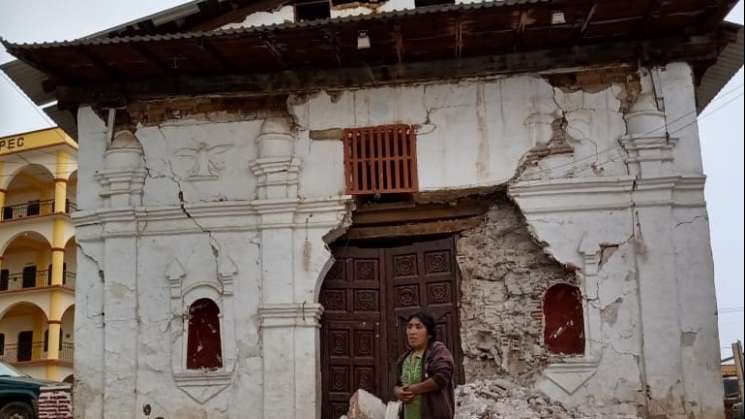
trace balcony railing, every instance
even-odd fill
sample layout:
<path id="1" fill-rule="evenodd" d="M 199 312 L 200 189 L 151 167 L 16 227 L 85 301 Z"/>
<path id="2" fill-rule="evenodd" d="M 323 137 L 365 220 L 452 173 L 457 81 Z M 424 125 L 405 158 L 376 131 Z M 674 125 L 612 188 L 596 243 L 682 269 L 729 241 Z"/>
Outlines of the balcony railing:
<path id="1" fill-rule="evenodd" d="M 17 290 L 22 289 L 34 289 L 52 287 L 50 274 L 48 270 L 40 270 L 42 271 L 37 271 L 35 275 L 31 275 L 22 273 L 13 273 L 5 277 L 0 278 L 0 292 Z M 74 289 L 76 276 L 75 272 L 64 271 L 63 274 L 63 286 Z"/>
<path id="2" fill-rule="evenodd" d="M 54 200 L 39 200 L 37 201 L 32 201 L 22 204 L 7 206 L 3 207 L 0 213 L 0 221 L 4 221 L 17 220 L 26 218 L 53 215 L 54 211 Z M 69 213 L 77 210 L 76 204 L 68 199 L 65 204 L 65 213 Z"/>
<path id="3" fill-rule="evenodd" d="M 45 342 L 34 342 L 26 344 L 16 344 L 0 345 L 0 360 L 5 362 L 14 363 L 41 361 L 50 359 L 44 343 Z M 60 347 L 58 360 L 66 362 L 73 362 L 74 350 L 74 343 L 63 342 Z"/>

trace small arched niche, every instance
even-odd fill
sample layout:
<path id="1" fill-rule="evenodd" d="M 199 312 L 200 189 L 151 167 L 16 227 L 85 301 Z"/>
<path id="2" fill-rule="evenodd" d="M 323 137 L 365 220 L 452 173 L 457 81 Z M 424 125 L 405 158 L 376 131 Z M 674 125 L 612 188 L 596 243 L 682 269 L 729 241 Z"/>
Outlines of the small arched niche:
<path id="1" fill-rule="evenodd" d="M 581 292 L 577 287 L 566 284 L 559 284 L 553 286 L 546 291 L 544 298 L 543 310 L 544 316 L 544 343 L 549 351 L 556 354 L 581 355 L 585 352 L 584 318 Z"/>

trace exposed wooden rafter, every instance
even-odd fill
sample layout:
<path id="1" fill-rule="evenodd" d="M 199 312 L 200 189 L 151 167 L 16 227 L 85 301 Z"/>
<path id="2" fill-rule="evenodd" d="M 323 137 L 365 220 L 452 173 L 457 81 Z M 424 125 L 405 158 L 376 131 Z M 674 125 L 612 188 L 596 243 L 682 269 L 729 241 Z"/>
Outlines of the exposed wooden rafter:
<path id="1" fill-rule="evenodd" d="M 232 67 L 230 64 L 223 56 L 214 46 L 209 40 L 205 39 L 200 43 L 201 48 L 206 51 L 209 56 L 222 70 L 226 70 Z"/>
<path id="2" fill-rule="evenodd" d="M 334 51 L 335 57 L 338 65 L 342 66 L 344 61 L 342 55 L 337 36 L 336 35 L 332 28 L 325 28 L 323 32 L 324 32 L 324 38 L 332 47 Z"/>
<path id="3" fill-rule="evenodd" d="M 462 19 L 458 18 L 455 24 L 455 58 L 460 58 L 462 54 L 463 44 L 463 24 Z"/>
<path id="4" fill-rule="evenodd" d="M 587 30 L 596 12 L 597 8 L 597 3 L 593 3 L 584 20 L 580 30 L 580 38 L 582 38 Z"/>
<path id="5" fill-rule="evenodd" d="M 392 34 L 394 39 L 396 53 L 397 59 L 399 64 L 403 63 L 405 56 L 405 49 L 403 37 L 400 24 L 395 24 Z"/>
<path id="6" fill-rule="evenodd" d="M 389 65 L 349 67 L 323 70 L 319 69 L 290 69 L 272 73 L 198 76 L 184 76 L 152 79 L 129 82 L 114 82 L 59 86 L 56 93 L 62 103 L 94 103 L 107 100 L 120 101 L 122 97 L 147 99 L 152 98 L 188 96 L 215 93 L 236 93 L 259 96 L 334 88 L 453 79 L 468 77 L 542 71 L 553 68 L 567 68 L 591 65 L 598 66 L 625 63 L 656 64 L 679 60 L 694 62 L 712 60 L 716 58 L 720 40 L 713 36 L 705 37 L 698 36 L 689 38 L 670 38 L 641 42 L 612 42 L 479 57 L 464 57 L 459 60 L 450 59 Z"/>
<path id="7" fill-rule="evenodd" d="M 100 72 L 106 75 L 109 79 L 114 80 L 121 78 L 121 73 L 117 70 L 111 65 L 105 61 L 93 51 L 89 47 L 81 46 L 76 48 L 76 52 L 85 59 L 89 62 Z"/>
<path id="8" fill-rule="evenodd" d="M 142 57 L 162 74 L 167 76 L 168 75 L 173 74 L 173 69 L 163 62 L 157 57 L 153 54 L 144 46 L 136 43 L 129 44 L 130 49 L 134 51 Z"/>
<path id="9" fill-rule="evenodd" d="M 272 37 L 268 35 L 262 35 L 261 38 L 265 47 L 276 60 L 277 64 L 286 69 L 287 64 L 284 59 L 282 54 L 277 47 Z"/>

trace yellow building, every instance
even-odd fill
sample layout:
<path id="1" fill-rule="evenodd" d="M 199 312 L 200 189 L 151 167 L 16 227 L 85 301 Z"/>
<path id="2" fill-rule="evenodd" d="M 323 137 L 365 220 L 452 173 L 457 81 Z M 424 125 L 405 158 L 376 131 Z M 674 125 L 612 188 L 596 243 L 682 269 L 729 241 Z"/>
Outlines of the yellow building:
<path id="1" fill-rule="evenodd" d="M 74 292 L 76 265 L 76 247 L 73 226 L 69 215 L 75 208 L 78 145 L 60 129 L 52 128 L 0 138 L 0 359 L 31 376 L 59 381 L 72 379 L 74 343 Z"/>

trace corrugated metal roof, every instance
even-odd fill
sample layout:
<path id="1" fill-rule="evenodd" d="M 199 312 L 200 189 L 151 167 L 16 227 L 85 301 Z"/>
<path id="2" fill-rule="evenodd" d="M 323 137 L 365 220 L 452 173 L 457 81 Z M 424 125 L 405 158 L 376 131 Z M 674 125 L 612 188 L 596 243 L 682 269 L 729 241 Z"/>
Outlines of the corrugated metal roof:
<path id="1" fill-rule="evenodd" d="M 38 106 L 51 102 L 55 100 L 53 92 L 45 92 L 41 85 L 48 77 L 44 73 L 21 61 L 15 60 L 0 65 L 0 69 Z"/>
<path id="2" fill-rule="evenodd" d="M 0 38 L 2 42 L 9 51 L 13 49 L 35 49 L 63 47 L 107 45 L 135 42 L 147 42 L 177 40 L 253 35 L 283 30 L 301 29 L 332 26 L 338 24 L 383 20 L 400 17 L 417 16 L 438 13 L 465 11 L 534 4 L 551 3 L 553 0 L 499 0 L 486 2 L 458 4 L 448 4 L 378 13 L 357 15 L 297 22 L 291 22 L 242 28 L 226 29 L 202 32 L 196 32 L 105 38 L 85 38 L 74 40 L 37 43 L 13 43 Z"/>
<path id="3" fill-rule="evenodd" d="M 738 24 L 739 29 L 737 36 L 736 42 L 731 43 L 724 48 L 720 54 L 716 63 L 705 72 L 696 91 L 697 103 L 697 110 L 700 114 L 706 107 L 717 95 L 743 65 L 745 45 L 743 43 L 743 26 Z"/>

